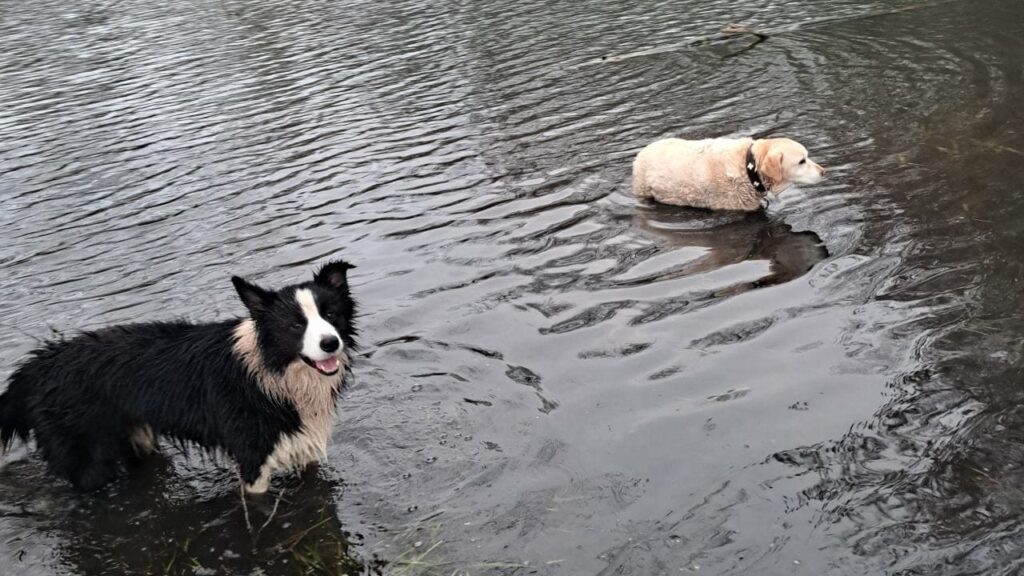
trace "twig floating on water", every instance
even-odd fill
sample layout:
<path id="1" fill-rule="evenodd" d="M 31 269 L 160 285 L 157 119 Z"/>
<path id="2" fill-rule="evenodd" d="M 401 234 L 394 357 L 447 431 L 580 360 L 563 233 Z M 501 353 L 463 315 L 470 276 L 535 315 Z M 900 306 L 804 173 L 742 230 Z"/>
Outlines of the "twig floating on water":
<path id="1" fill-rule="evenodd" d="M 759 32 L 747 27 L 731 24 L 722 29 L 718 34 L 693 38 L 686 41 L 629 53 L 606 56 L 580 63 L 579 66 L 620 62 L 627 59 L 677 51 L 726 41 L 740 33 L 750 34 L 759 37 L 758 41 L 741 51 L 745 51 L 772 36 L 802 29 L 821 27 L 828 24 L 868 19 L 892 15 L 959 2 L 964 0 L 939 0 L 934 2 L 928 2 L 892 9 L 883 9 L 850 16 L 827 17 L 780 27 L 772 30 Z"/>
<path id="2" fill-rule="evenodd" d="M 769 35 L 764 33 L 759 32 L 749 27 L 733 24 L 729 24 L 720 31 L 721 36 L 729 37 L 739 35 L 752 35 L 761 39 L 762 41 L 770 37 Z"/>

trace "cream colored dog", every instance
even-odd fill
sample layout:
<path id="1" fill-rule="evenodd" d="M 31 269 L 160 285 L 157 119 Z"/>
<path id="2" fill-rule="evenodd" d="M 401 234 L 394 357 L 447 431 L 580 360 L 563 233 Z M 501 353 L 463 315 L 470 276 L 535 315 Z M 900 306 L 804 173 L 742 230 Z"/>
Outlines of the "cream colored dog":
<path id="1" fill-rule="evenodd" d="M 777 195 L 793 184 L 815 184 L 825 175 L 825 169 L 808 159 L 807 149 L 791 139 L 724 139 L 687 140 L 670 138 L 653 142 L 640 151 L 633 164 L 633 189 L 635 195 L 668 204 L 717 210 L 757 211 L 767 194 Z"/>

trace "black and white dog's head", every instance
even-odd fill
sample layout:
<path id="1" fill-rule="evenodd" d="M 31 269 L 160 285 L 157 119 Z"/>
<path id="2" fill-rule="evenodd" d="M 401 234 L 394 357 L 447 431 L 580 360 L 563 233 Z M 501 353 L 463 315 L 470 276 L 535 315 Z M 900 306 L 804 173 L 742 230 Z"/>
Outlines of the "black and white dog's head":
<path id="1" fill-rule="evenodd" d="M 232 282 L 254 321 L 260 356 L 265 368 L 275 372 L 282 372 L 291 364 L 299 360 L 325 375 L 332 375 L 338 372 L 347 356 L 347 352 L 355 347 L 355 330 L 354 323 L 355 305 L 350 295 L 346 272 L 354 266 L 340 260 L 327 263 L 314 276 L 313 281 L 285 287 L 275 291 L 265 289 L 236 276 L 232 278 Z"/>

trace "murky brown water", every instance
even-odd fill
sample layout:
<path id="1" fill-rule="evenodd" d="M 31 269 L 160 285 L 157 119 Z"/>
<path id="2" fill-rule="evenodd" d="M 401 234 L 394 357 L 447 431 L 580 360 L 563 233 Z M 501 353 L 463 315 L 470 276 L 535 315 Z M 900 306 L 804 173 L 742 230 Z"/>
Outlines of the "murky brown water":
<path id="1" fill-rule="evenodd" d="M 207 2 L 0 0 L 0 376 L 47 334 L 143 318 L 222 318 L 242 312 L 227 278 L 241 272 L 275 284 L 306 276 L 313 262 L 338 253 L 353 261 L 366 351 L 341 408 L 328 464 L 302 477 L 280 479 L 284 499 L 251 502 L 249 531 L 230 469 L 169 450 L 102 497 L 82 498 L 46 474 L 38 459 L 18 448 L 0 470 L 0 572 L 6 574 L 353 574 L 376 569 L 388 574 L 1019 574 L 1024 533 L 1024 393 L 1021 376 L 1024 119 L 1024 5 L 1016 0 L 919 4 L 878 0 L 629 2 Z M 639 204 L 629 196 L 630 157 L 652 138 L 729 135 L 793 135 L 830 169 L 830 181 L 785 194 L 764 216 L 737 218 Z M 773 32 L 769 41 L 696 42 L 732 21 Z"/>

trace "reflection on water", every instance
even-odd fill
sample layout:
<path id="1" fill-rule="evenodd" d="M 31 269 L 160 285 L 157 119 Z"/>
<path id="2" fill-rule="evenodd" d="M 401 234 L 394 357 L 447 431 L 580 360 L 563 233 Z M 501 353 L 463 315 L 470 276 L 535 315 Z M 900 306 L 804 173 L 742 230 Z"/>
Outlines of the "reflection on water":
<path id="1" fill-rule="evenodd" d="M 378 573 L 381 563 L 371 558 L 364 564 L 351 558 L 351 542 L 360 540 L 340 527 L 334 508 L 341 486 L 312 469 L 278 483 L 279 493 L 248 498 L 244 507 L 238 490 L 233 490 L 232 475 L 208 471 L 198 462 L 180 464 L 188 470 L 178 470 L 164 457 L 154 457 L 131 469 L 132 476 L 109 492 L 92 498 L 82 498 L 42 475 L 41 466 L 18 464 L 7 467 L 3 484 L 10 519 L 51 516 L 44 524 L 58 558 L 74 574 L 207 574 L 244 573 L 259 565 L 264 574 L 326 573 Z M 9 543 L 22 560 L 28 555 L 16 539 Z M 46 573 L 45 565 L 33 567 L 20 567 Z"/>
<path id="2" fill-rule="evenodd" d="M 310 263 L 338 253 L 358 264 L 352 279 L 367 347 L 341 404 L 327 463 L 315 472 L 274 482 L 285 496 L 242 506 L 231 470 L 171 448 L 100 498 L 74 496 L 23 448 L 5 457 L 0 474 L 0 567 L 3 574 L 278 574 L 380 571 L 396 574 L 1018 574 L 1024 425 L 1019 385 L 1024 202 L 1014 168 L 1024 154 L 1021 2 L 769 1 L 509 3 L 324 2 L 64 2 L 0 3 L 0 376 L 49 333 L 150 318 L 220 319 L 243 312 L 227 279 L 234 273 L 282 284 L 307 275 Z M 786 192 L 764 215 L 718 215 L 639 203 L 628 190 L 631 155 L 657 137 L 787 136 L 801 141 L 831 169 L 828 182 Z M 769 32 L 769 38 L 703 42 L 731 22 Z"/>
<path id="3" fill-rule="evenodd" d="M 793 232 L 791 226 L 762 212 L 746 214 L 716 214 L 700 211 L 652 205 L 646 209 L 638 209 L 633 221 L 637 227 L 659 239 L 659 244 L 673 248 L 669 255 L 675 261 L 673 275 L 686 276 L 718 270 L 750 260 L 768 262 L 767 275 L 745 284 L 748 289 L 787 282 L 805 274 L 816 264 L 829 256 L 828 251 L 817 234 L 811 231 Z M 683 255 L 687 248 L 699 255 L 689 262 Z M 654 280 L 648 277 L 640 277 L 633 280 L 638 283 Z M 743 291 L 733 287 L 731 293 Z"/>

